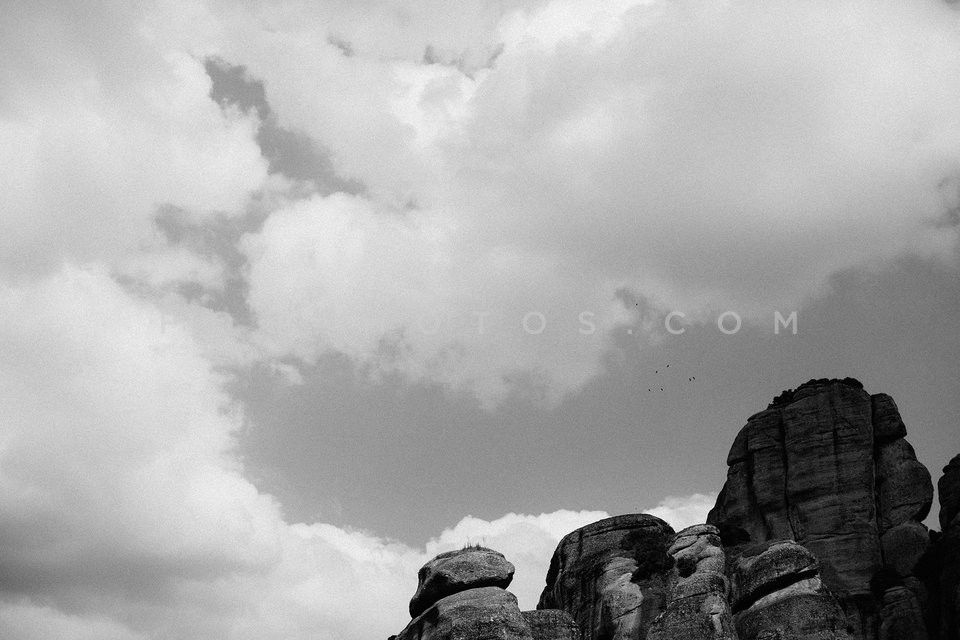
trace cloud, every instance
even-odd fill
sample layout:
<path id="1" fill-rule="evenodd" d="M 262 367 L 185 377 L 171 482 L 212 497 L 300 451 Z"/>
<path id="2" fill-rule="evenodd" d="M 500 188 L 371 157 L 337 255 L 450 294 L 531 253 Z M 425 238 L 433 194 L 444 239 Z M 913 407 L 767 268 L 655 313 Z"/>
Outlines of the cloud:
<path id="1" fill-rule="evenodd" d="M 478 230 L 486 243 L 505 243 L 566 258 L 586 270 L 623 278 L 633 288 L 668 306 L 701 307 L 710 303 L 749 311 L 794 303 L 806 294 L 814 293 L 831 271 L 931 245 L 938 234 L 930 225 L 945 210 L 944 194 L 937 187 L 957 170 L 958 118 L 951 107 L 960 87 L 950 69 L 960 50 L 953 14 L 946 5 L 883 3 L 869 8 L 857 4 L 738 3 L 643 3 L 623 12 L 617 29 L 594 33 L 579 24 L 553 20 L 549 9 L 531 17 L 472 95 L 472 119 L 455 151 L 474 167 L 470 182 L 456 185 L 477 198 Z M 556 25 L 577 24 L 558 35 Z"/>
<path id="2" fill-rule="evenodd" d="M 0 27 L 0 309 L 0 538 L 0 635 L 6 638 L 57 637 L 158 638 L 383 637 L 401 628 L 417 569 L 430 554 L 466 539 L 501 547 L 518 566 L 516 589 L 530 607 L 556 540 L 601 512 L 508 515 L 490 522 L 468 517 L 420 549 L 326 523 L 286 523 L 280 504 L 247 481 L 235 440 L 243 422 L 242 400 L 229 395 L 227 369 L 264 359 L 296 381 L 291 358 L 311 362 L 327 352 L 345 353 L 374 377 L 393 373 L 469 391 L 492 405 L 517 392 L 552 403 L 597 375 L 612 332 L 635 319 L 631 295 L 696 314 L 724 305 L 749 313 L 798 302 L 838 269 L 879 261 L 910 251 L 936 255 L 957 242 L 950 215 L 960 160 L 960 42 L 954 13 L 940 3 L 627 2 L 597 6 L 557 0 L 527 3 L 364 3 L 345 5 L 172 2 L 73 9 L 61 3 L 12 3 Z M 246 68 L 262 85 L 277 131 L 297 132 L 304 149 L 329 149 L 332 172 L 365 185 L 363 195 L 304 193 L 268 170 L 257 112 L 215 103 L 205 63 L 213 56 Z M 174 207 L 197 237 L 222 233 L 214 218 L 255 219 L 225 247 L 157 238 L 158 213 Z M 703 519 L 709 496 L 667 499 L 651 510 L 678 527 Z M 238 328 L 215 294 L 231 294 L 251 316 L 249 327 Z M 271 147 L 273 167 L 287 166 L 283 139 Z"/>
<path id="3" fill-rule="evenodd" d="M 405 585 L 423 560 L 422 552 L 366 534 L 322 525 L 288 525 L 275 499 L 260 493 L 243 476 L 234 439 L 242 423 L 239 408 L 222 390 L 226 380 L 202 357 L 187 325 L 165 325 L 159 309 L 124 292 L 104 272 L 72 268 L 27 288 L 4 287 L 0 293 L 0 346 L 5 356 L 0 368 L 0 405 L 5 421 L 0 453 L 0 535 L 5 540 L 1 574 L 0 627 L 5 638 L 31 637 L 29 629 L 66 630 L 57 637 L 278 637 L 311 633 L 309 637 L 360 637 L 363 625 L 387 634 L 404 610 Z"/>
<path id="4" fill-rule="evenodd" d="M 666 497 L 655 507 L 645 510 L 645 512 L 658 517 L 670 524 L 676 532 L 693 525 L 705 523 L 709 512 L 716 502 L 716 494 L 709 495 L 697 493 L 689 496 L 680 497 L 670 496 Z"/>
<path id="5" fill-rule="evenodd" d="M 549 514 L 531 515 L 511 513 L 490 521 L 469 516 L 464 518 L 451 529 L 447 529 L 427 544 L 427 555 L 431 557 L 436 554 L 461 548 L 468 544 L 480 544 L 501 552 L 516 568 L 509 590 L 518 597 L 520 608 L 524 610 L 535 609 L 544 586 L 550 559 L 558 543 L 566 534 L 587 524 L 608 517 L 606 511 L 575 511 L 561 510 Z"/>
<path id="6" fill-rule="evenodd" d="M 510 514 L 490 522 L 468 517 L 417 549 L 364 532 L 321 524 L 288 524 L 274 498 L 259 492 L 244 476 L 235 438 L 242 424 L 241 408 L 223 391 L 229 379 L 214 369 L 188 324 L 165 323 L 162 309 L 123 290 L 103 269 L 69 268 L 28 285 L 0 287 L 0 410 L 5 418 L 0 450 L 0 536 L 5 540 L 0 574 L 0 636 L 15 639 L 55 636 L 70 638 L 268 638 L 277 637 L 358 638 L 395 633 L 406 623 L 406 604 L 415 589 L 417 568 L 437 552 L 480 540 L 503 551 L 519 567 L 516 588 L 527 606 L 534 607 L 553 548 L 566 532 L 607 515 L 602 512 L 558 512 L 536 516 Z"/>
<path id="7" fill-rule="evenodd" d="M 5 356 L 0 375 L 3 385 L 0 402 L 5 420 L 2 455 L 3 529 L 8 551 L 3 560 L 7 579 L 43 588 L 48 576 L 72 576 L 68 589 L 101 591 L 158 589 L 164 592 L 170 580 L 230 570 L 252 570 L 271 560 L 276 543 L 279 508 L 270 498 L 261 496 L 242 478 L 239 466 L 230 461 L 233 436 L 240 423 L 238 410 L 220 388 L 224 381 L 197 352 L 191 334 L 182 326 L 165 324 L 158 309 L 128 298 L 104 273 L 72 269 L 29 289 L 4 288 L 0 297 L 3 314 L 0 339 Z M 153 576 L 126 572 L 128 567 L 153 566 Z M 37 523 L 44 523 L 42 536 L 37 536 Z"/>
<path id="8" fill-rule="evenodd" d="M 288 352 L 309 362 L 328 350 L 346 354 L 378 373 L 400 372 L 412 379 L 440 382 L 477 393 L 483 399 L 496 400 L 524 386 L 536 398 L 578 387 L 597 372 L 597 356 L 608 328 L 629 318 L 608 287 L 593 288 L 574 277 L 568 283 L 552 258 L 518 254 L 506 249 L 478 254 L 449 232 L 444 220 L 428 214 L 396 215 L 365 198 L 340 194 L 297 201 L 271 215 L 260 233 L 246 237 L 244 247 L 250 263 L 248 299 L 267 352 L 279 357 Z"/>
<path id="9" fill-rule="evenodd" d="M 552 513 L 533 515 L 511 513 L 490 521 L 468 516 L 426 544 L 427 556 L 432 556 L 442 552 L 461 548 L 469 544 L 480 544 L 501 552 L 516 566 L 516 573 L 508 590 L 517 595 L 521 609 L 535 609 L 539 600 L 553 553 L 562 538 L 569 533 L 588 524 L 609 517 L 608 512 L 560 510 Z M 694 494 L 689 496 L 664 498 L 657 506 L 641 511 L 662 518 L 677 531 L 694 524 L 704 523 L 708 512 L 714 505 L 716 496 Z"/>
<path id="10" fill-rule="evenodd" d="M 508 514 L 491 522 L 468 516 L 418 549 L 369 534 L 320 523 L 289 524 L 273 497 L 260 493 L 244 476 L 235 441 L 241 423 L 240 408 L 222 391 L 227 380 L 203 357 L 189 325 L 165 325 L 159 308 L 124 291 L 103 271 L 71 268 L 26 287 L 0 288 L 0 410 L 5 418 L 0 453 L 0 535 L 5 541 L 0 567 L 0 633 L 6 638 L 64 637 L 71 638 L 263 638 L 280 637 L 357 638 L 394 633 L 406 623 L 406 602 L 415 590 L 417 570 L 430 556 L 477 541 L 504 552 L 518 569 L 513 588 L 526 608 L 535 606 L 552 552 L 563 534 L 608 515 L 598 511 L 562 511 L 538 515 Z M 697 511 L 704 496 L 667 500 L 652 512 L 682 519 Z"/>
<path id="11" fill-rule="evenodd" d="M 162 20 L 165 3 L 146 3 L 133 9 L 119 2 L 72 9 L 56 3 L 9 4 L 0 36 L 0 53 L 7 62 L 0 74 L 4 90 L 0 105 L 0 206 L 6 213 L 0 221 L 0 265 L 7 273 L 40 272 L 58 268 L 62 260 L 116 260 L 135 250 L 150 232 L 157 207 L 170 203 L 200 216 L 216 211 L 237 213 L 265 180 L 267 166 L 254 139 L 256 123 L 253 117 L 223 112 L 209 97 L 210 81 L 196 55 L 214 36 L 193 38 L 202 19 L 191 28 Z M 180 3 L 186 16 L 190 6 Z"/>
<path id="12" fill-rule="evenodd" d="M 6 636 L 20 640 L 43 640 L 54 637 L 66 640 L 142 640 L 146 638 L 115 622 L 96 615 L 87 616 L 73 615 L 60 611 L 53 607 L 33 604 L 28 601 L 20 601 L 13 603 L 0 603 L 0 629 L 4 630 Z"/>
<path id="13" fill-rule="evenodd" d="M 600 7 L 557 1 L 506 12 L 481 38 L 504 45 L 494 64 L 467 76 L 454 67 L 379 56 L 359 31 L 350 58 L 325 41 L 311 44 L 309 62 L 303 65 L 293 29 L 254 44 L 232 50 L 263 83 L 280 122 L 307 132 L 331 151 L 334 167 L 369 187 L 363 198 L 310 197 L 280 207 L 246 245 L 251 262 L 251 300 L 267 343 L 308 360 L 327 350 L 347 352 L 361 364 L 468 389 L 493 405 L 517 389 L 554 401 L 601 372 L 600 359 L 610 342 L 580 335 L 579 313 L 590 311 L 601 334 L 638 318 L 622 304 L 625 290 L 662 310 L 679 309 L 692 321 L 714 319 L 719 311 L 734 310 L 750 321 L 783 310 L 785 316 L 822 289 L 830 274 L 848 267 L 874 265 L 907 252 L 949 257 L 958 237 L 948 214 L 958 199 L 950 186 L 960 170 L 960 84 L 954 72 L 960 46 L 953 10 L 939 3 L 821 4 L 772 3 L 626 2 Z M 521 321 L 531 311 L 543 313 L 555 330 L 548 347 L 522 330 Z M 489 311 L 507 320 L 495 339 L 476 336 L 475 314 Z M 439 314 L 460 318 L 460 326 L 428 335 L 418 327 L 419 317 Z"/>
<path id="14" fill-rule="evenodd" d="M 310 363 L 329 351 L 346 353 L 375 376 L 390 372 L 471 392 L 490 407 L 514 393 L 553 404 L 599 374 L 615 328 L 645 332 L 627 299 L 641 298 L 661 310 L 680 309 L 694 322 L 731 308 L 750 319 L 795 309 L 837 270 L 881 262 L 910 251 L 941 256 L 956 246 L 956 182 L 960 169 L 960 83 L 953 72 L 960 48 L 953 10 L 941 3 L 832 4 L 667 2 L 471 2 L 454 12 L 436 3 L 364 3 L 363 9 L 306 3 L 243 5 L 158 0 L 137 12 L 112 4 L 73 15 L 56 5 L 17 9 L 3 40 L 8 59 L 0 122 L 6 169 L 0 176 L 0 203 L 5 211 L 0 259 L 8 274 L 54 270 L 61 260 L 104 262 L 131 280 L 159 292 L 192 291 L 192 300 L 260 323 L 255 342 L 265 359 L 295 356 Z M 176 208 L 193 227 L 214 236 L 223 231 L 211 215 L 250 219 L 241 252 L 190 259 L 186 247 L 157 246 L 154 228 L 160 208 Z M 318 194 L 269 170 L 314 179 Z M 328 192 L 338 186 L 359 192 L 361 197 Z M 542 336 L 527 331 L 547 321 Z"/>

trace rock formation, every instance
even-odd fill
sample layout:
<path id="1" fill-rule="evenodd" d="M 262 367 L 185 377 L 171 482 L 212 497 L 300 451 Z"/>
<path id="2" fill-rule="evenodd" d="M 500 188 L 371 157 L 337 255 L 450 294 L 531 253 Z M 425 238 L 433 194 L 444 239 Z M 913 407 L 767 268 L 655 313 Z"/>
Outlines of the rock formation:
<path id="1" fill-rule="evenodd" d="M 420 569 L 418 577 L 419 582 L 417 590 L 410 602 L 409 611 L 412 618 L 416 618 L 441 598 L 469 589 L 492 586 L 504 589 L 511 583 L 514 573 L 514 567 L 501 553 L 482 547 L 468 547 L 461 550 L 439 554 Z"/>
<path id="2" fill-rule="evenodd" d="M 644 514 L 631 514 L 604 519 L 574 531 L 562 539 L 553 555 L 538 609 L 562 609 L 571 614 L 586 638 L 614 640 L 644 638 L 651 623 L 666 607 L 669 584 L 669 573 L 675 561 L 667 552 L 667 546 L 674 536 L 673 528 L 658 518 Z"/>
<path id="3" fill-rule="evenodd" d="M 924 616 L 914 592 L 904 586 L 895 586 L 886 590 L 882 597 L 881 623 L 879 635 L 881 640 L 928 640 Z"/>
<path id="4" fill-rule="evenodd" d="M 545 609 L 521 612 L 534 640 L 580 640 L 580 631 L 574 619 L 566 611 Z"/>
<path id="5" fill-rule="evenodd" d="M 787 538 L 801 543 L 819 559 L 824 583 L 840 599 L 853 638 L 876 640 L 881 625 L 882 605 L 870 592 L 870 579 L 884 567 L 893 568 L 921 601 L 927 597 L 923 585 L 913 572 L 929 545 L 929 533 L 922 523 L 932 503 L 932 482 L 926 468 L 917 461 L 912 447 L 904 438 L 906 430 L 893 399 L 883 394 L 869 395 L 856 380 L 813 380 L 777 398 L 767 409 L 751 417 L 736 438 L 727 459 L 729 476 L 707 521 L 725 530 L 737 531 L 754 543 Z"/>
<path id="6" fill-rule="evenodd" d="M 667 550 L 675 561 L 670 580 L 671 588 L 666 610 L 651 624 L 646 640 L 738 640 L 733 617 L 728 600 L 729 582 L 725 575 L 726 561 L 717 529 L 710 525 L 696 525 L 681 531 L 675 536 Z"/>
<path id="7" fill-rule="evenodd" d="M 759 640 L 765 638 L 776 638 L 780 640 L 844 640 L 848 638 L 846 618 L 837 601 L 821 581 L 819 561 L 806 548 L 792 541 L 773 541 L 744 550 L 738 558 L 733 571 L 733 602 L 736 626 L 740 640 Z"/>
<path id="8" fill-rule="evenodd" d="M 413 620 L 396 636 L 396 640 L 534 640 L 517 604 L 517 599 L 512 593 L 498 587 L 480 587 L 475 589 L 467 589 L 439 599 Z"/>
<path id="9" fill-rule="evenodd" d="M 420 569 L 418 586 L 410 604 L 411 621 L 393 640 L 960 640 L 960 454 L 948 464 L 939 483 L 941 534 L 929 532 L 922 522 L 932 506 L 932 484 L 929 472 L 917 460 L 895 403 L 888 395 L 869 395 L 856 380 L 815 380 L 779 395 L 767 409 L 751 417 L 737 436 L 729 453 L 727 479 L 705 523 L 675 533 L 667 522 L 643 513 L 606 518 L 567 534 L 556 547 L 536 611 L 520 611 L 515 597 L 507 591 L 515 567 L 498 552 L 478 546 L 441 554 Z"/>
<path id="10" fill-rule="evenodd" d="M 938 483 L 938 490 L 941 508 L 939 514 L 939 520 L 943 534 L 940 542 L 941 576 L 939 583 L 940 600 L 939 604 L 941 636 L 943 640 L 960 640 L 960 455 L 956 455 L 943 470 L 943 474 Z"/>
<path id="11" fill-rule="evenodd" d="M 736 558 L 726 558 L 718 529 L 711 525 L 696 525 L 671 536 L 670 527 L 660 519 L 642 513 L 604 519 L 568 534 L 556 548 L 539 607 L 566 609 L 580 625 L 583 640 L 848 640 L 846 619 L 838 602 L 820 578 L 820 563 L 807 549 L 792 541 L 777 541 L 740 549 Z"/>
<path id="12" fill-rule="evenodd" d="M 439 554 L 419 569 L 417 589 L 409 604 L 411 620 L 405 628 L 390 640 L 579 640 L 579 629 L 569 614 L 561 611 L 521 612 L 515 596 L 506 590 L 513 578 L 514 567 L 502 554 L 488 548 L 476 546 Z"/>

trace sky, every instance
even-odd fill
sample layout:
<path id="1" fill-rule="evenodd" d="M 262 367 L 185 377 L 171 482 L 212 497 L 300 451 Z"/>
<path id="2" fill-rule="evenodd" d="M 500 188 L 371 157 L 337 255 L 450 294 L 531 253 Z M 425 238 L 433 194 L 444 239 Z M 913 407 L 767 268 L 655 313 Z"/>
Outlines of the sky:
<path id="1" fill-rule="evenodd" d="M 517 566 L 512 588 L 524 609 L 535 607 L 552 551 L 563 534 L 611 514 L 649 511 L 678 529 L 703 520 L 725 478 L 725 456 L 739 428 L 783 390 L 812 378 L 852 376 L 896 400 L 918 455 L 935 476 L 960 447 L 960 242 L 960 14 L 940 0 L 793 2 L 758 0 L 414 0 L 55 2 L 0 2 L 0 448 L 0 636 L 12 639 L 346 639 L 387 637 L 405 626 L 418 568 L 434 554 L 477 542 L 498 549 Z"/>

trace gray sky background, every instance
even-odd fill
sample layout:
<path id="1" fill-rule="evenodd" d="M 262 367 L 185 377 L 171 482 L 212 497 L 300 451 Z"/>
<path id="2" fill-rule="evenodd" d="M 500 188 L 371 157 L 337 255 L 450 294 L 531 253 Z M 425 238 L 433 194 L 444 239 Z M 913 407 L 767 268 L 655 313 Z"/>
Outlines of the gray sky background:
<path id="1" fill-rule="evenodd" d="M 129 4 L 0 3 L 0 327 L 0 633 L 4 638 L 365 638 L 402 629 L 420 564 L 438 552 L 479 541 L 503 551 L 518 568 L 512 590 L 532 609 L 557 540 L 574 528 L 613 513 L 651 511 L 679 527 L 702 521 L 724 479 L 726 453 L 740 426 L 781 391 L 815 377 L 852 377 L 896 399 L 918 455 L 936 477 L 960 447 L 960 277 L 960 72 L 959 15 L 944 2 L 773 2 L 516 0 L 319 2 L 160 0 Z M 725 311 L 743 319 L 740 331 L 726 336 L 715 323 Z M 773 331 L 776 313 L 796 313 L 798 333 Z M 669 312 L 681 311 L 682 336 L 664 330 Z"/>

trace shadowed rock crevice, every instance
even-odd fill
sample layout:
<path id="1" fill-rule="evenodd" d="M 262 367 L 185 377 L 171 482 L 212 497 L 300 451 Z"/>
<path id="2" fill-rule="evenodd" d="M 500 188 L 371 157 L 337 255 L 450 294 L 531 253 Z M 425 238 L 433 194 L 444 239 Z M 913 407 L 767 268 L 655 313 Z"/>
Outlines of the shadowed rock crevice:
<path id="1" fill-rule="evenodd" d="M 819 569 L 808 569 L 810 570 L 800 571 L 795 574 L 782 576 L 772 580 L 746 597 L 739 600 L 732 611 L 735 613 L 739 613 L 753 606 L 759 601 L 766 597 L 781 591 L 786 590 L 793 586 L 815 578 L 819 576 Z"/>
<path id="2" fill-rule="evenodd" d="M 939 619 L 942 640 L 957 640 L 960 636 L 960 455 L 956 455 L 943 470 L 943 475 L 938 482 L 938 489 L 941 507 L 938 518 L 942 528 L 942 536 L 938 541 L 938 553 L 941 564 L 941 575 L 935 586 L 939 594 L 938 602 L 940 613 Z"/>

